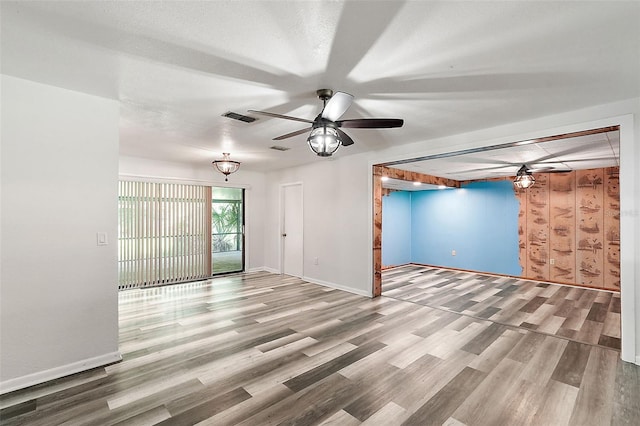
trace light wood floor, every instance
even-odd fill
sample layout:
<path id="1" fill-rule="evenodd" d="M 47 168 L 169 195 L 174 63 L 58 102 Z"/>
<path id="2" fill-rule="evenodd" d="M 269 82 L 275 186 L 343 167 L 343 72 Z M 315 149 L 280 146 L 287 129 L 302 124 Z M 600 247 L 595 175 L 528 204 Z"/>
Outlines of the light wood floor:
<path id="1" fill-rule="evenodd" d="M 383 276 L 383 295 L 395 298 L 491 321 L 501 324 L 522 327 L 542 333 L 565 337 L 575 341 L 620 350 L 620 293 L 553 284 L 499 276 L 415 265 L 408 265 L 386 271 Z"/>
<path id="2" fill-rule="evenodd" d="M 180 425 L 274 425 L 278 424 L 375 425 L 602 425 L 637 424 L 640 417 L 640 367 L 619 361 L 619 352 L 606 346 L 577 342 L 573 337 L 557 336 L 472 315 L 386 296 L 371 299 L 310 284 L 295 278 L 265 273 L 255 273 L 204 282 L 120 293 L 120 349 L 124 357 L 123 362 L 0 396 L 2 425 L 134 425 L 157 424 Z M 399 274 L 389 274 L 398 288 Z"/>

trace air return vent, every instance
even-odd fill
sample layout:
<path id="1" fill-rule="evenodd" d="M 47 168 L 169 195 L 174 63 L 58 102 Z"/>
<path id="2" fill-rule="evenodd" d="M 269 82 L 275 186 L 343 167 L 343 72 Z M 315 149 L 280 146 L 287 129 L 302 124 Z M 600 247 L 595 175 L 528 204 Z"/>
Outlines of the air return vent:
<path id="1" fill-rule="evenodd" d="M 247 123 L 251 123 L 257 120 L 256 118 L 229 111 L 225 113 L 221 116 L 233 119 Z"/>
<path id="2" fill-rule="evenodd" d="M 279 151 L 286 151 L 290 149 L 291 148 L 280 146 L 275 145 L 270 147 L 270 149 L 276 150 Z"/>

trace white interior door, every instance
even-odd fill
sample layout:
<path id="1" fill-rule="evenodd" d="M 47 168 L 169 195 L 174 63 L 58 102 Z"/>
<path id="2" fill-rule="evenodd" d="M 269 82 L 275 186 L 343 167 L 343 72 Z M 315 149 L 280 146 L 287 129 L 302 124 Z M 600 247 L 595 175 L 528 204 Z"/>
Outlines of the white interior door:
<path id="1" fill-rule="evenodd" d="M 284 274 L 300 277 L 303 277 L 303 202 L 302 183 L 283 185 L 281 188 L 282 204 L 281 229 L 281 244 L 282 250 L 281 269 Z"/>

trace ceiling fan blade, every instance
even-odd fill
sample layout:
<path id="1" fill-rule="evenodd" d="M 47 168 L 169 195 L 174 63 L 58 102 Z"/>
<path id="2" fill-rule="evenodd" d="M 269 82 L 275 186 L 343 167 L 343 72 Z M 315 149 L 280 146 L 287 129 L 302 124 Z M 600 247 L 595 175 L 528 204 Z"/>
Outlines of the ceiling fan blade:
<path id="1" fill-rule="evenodd" d="M 527 170 L 528 172 L 533 173 L 565 173 L 570 172 L 573 170 L 567 168 L 563 169 L 554 168 L 550 167 L 546 167 L 548 168 L 531 168 Z"/>
<path id="2" fill-rule="evenodd" d="M 289 116 L 284 115 L 265 111 L 249 110 L 248 111 L 248 112 L 256 114 L 263 115 L 271 117 L 284 119 L 302 122 L 308 123 L 312 124 L 314 122 L 311 120 Z"/>
<path id="3" fill-rule="evenodd" d="M 599 161 L 614 160 L 618 160 L 618 157 L 612 156 L 607 156 L 605 157 L 601 157 L 581 158 L 571 159 L 561 158 L 560 161 L 548 161 L 532 162 L 529 164 L 552 164 L 567 163 L 588 162 Z"/>
<path id="4" fill-rule="evenodd" d="M 352 103 L 354 98 L 353 95 L 348 94 L 343 92 L 336 92 L 329 100 L 326 104 L 321 114 L 322 118 L 332 121 L 338 120 L 346 111 Z"/>
<path id="5" fill-rule="evenodd" d="M 354 142 L 346 133 L 339 129 L 336 129 L 340 137 L 342 146 L 349 146 L 354 144 Z"/>
<path id="6" fill-rule="evenodd" d="M 516 166 L 512 164 L 505 164 L 507 165 L 502 165 L 493 167 L 473 168 L 474 171 L 482 172 L 501 173 L 512 173 L 513 169 Z M 497 170 L 499 171 L 494 171 Z"/>
<path id="7" fill-rule="evenodd" d="M 281 140 L 296 136 L 305 133 L 310 132 L 311 128 L 306 128 L 296 131 L 292 132 L 273 138 L 273 140 Z"/>
<path id="8" fill-rule="evenodd" d="M 380 118 L 372 118 L 368 119 L 361 119 L 345 120 L 337 121 L 336 123 L 339 127 L 352 128 L 391 128 L 402 127 L 404 120 L 402 119 Z"/>

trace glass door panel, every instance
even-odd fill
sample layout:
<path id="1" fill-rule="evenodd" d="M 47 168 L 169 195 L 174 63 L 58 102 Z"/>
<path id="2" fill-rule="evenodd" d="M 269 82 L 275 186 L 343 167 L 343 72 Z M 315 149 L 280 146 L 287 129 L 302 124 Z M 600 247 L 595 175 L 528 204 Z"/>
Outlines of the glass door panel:
<path id="1" fill-rule="evenodd" d="M 240 188 L 234 188 L 212 187 L 212 196 L 212 275 L 233 272 L 240 272 L 244 270 L 244 190 Z"/>

